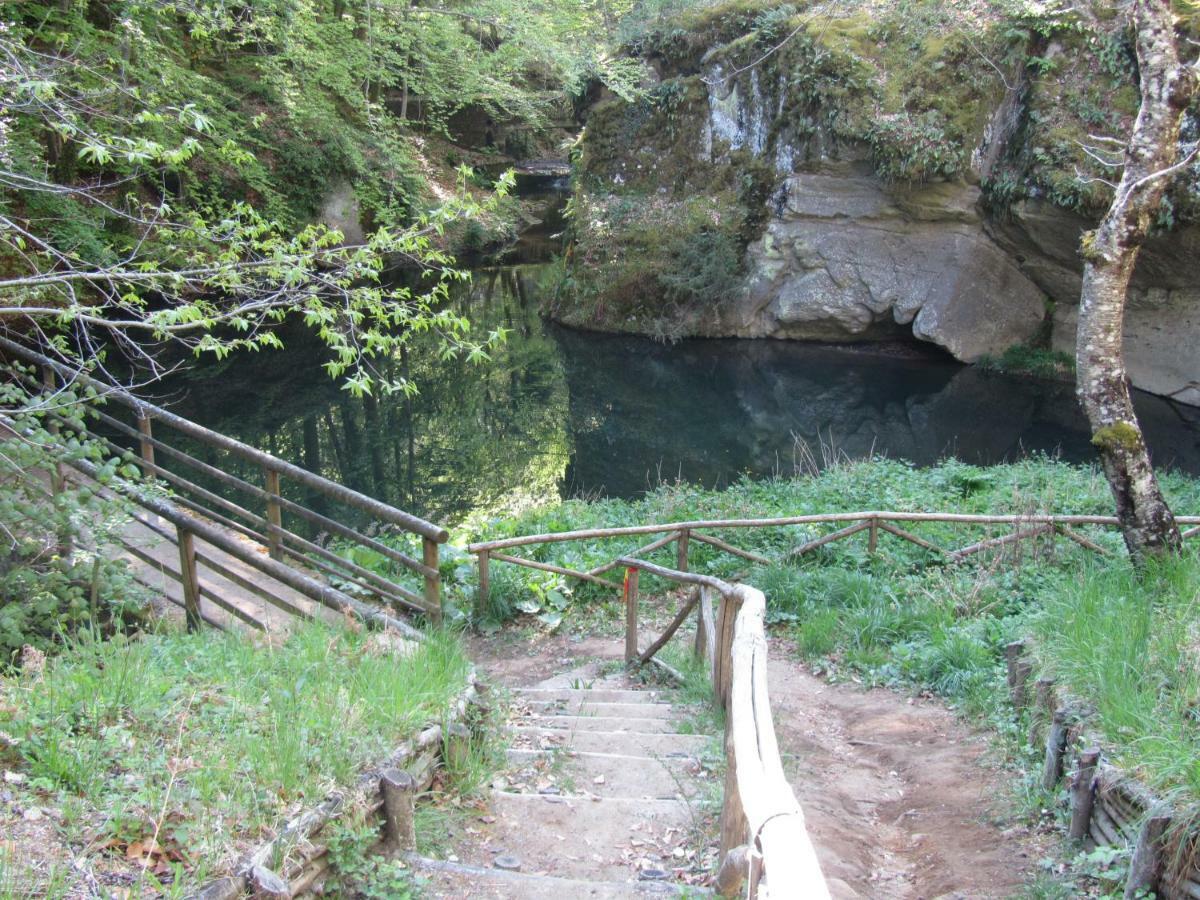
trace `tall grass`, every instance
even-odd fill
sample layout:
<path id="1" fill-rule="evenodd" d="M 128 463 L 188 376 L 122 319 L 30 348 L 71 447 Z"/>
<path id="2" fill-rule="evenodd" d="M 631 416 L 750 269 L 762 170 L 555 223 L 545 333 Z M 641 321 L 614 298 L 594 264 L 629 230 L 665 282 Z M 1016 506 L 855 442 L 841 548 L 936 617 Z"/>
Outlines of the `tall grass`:
<path id="1" fill-rule="evenodd" d="M 156 835 L 159 843 L 185 849 L 199 876 L 216 865 L 233 841 L 276 823 L 290 806 L 319 798 L 336 785 L 348 783 L 363 766 L 379 759 L 423 724 L 440 718 L 452 698 L 463 688 L 468 664 L 457 638 L 437 633 L 407 657 L 396 656 L 376 635 L 312 624 L 299 628 L 283 645 L 261 644 L 239 635 L 166 633 L 107 641 L 82 638 L 40 672 L 3 685 L 11 718 L 3 727 L 16 738 L 31 784 L 76 804 L 89 828 L 102 818 L 101 833 L 120 843 Z"/>
<path id="2" fill-rule="evenodd" d="M 1046 596 L 1032 621 L 1040 664 L 1044 670 L 1092 708 L 1092 721 L 1100 731 L 1116 761 L 1161 792 L 1185 794 L 1192 804 L 1200 800 L 1200 556 L 1194 550 L 1179 558 L 1153 562 L 1140 574 L 1123 562 L 1092 563 L 1077 579 L 1065 580 L 1059 591 Z"/>

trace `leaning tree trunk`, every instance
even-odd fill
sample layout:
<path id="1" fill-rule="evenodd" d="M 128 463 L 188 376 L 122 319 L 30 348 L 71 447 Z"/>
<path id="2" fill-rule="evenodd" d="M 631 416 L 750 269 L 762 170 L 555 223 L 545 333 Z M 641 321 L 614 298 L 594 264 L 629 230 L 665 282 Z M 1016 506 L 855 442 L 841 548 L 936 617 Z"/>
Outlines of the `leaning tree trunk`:
<path id="1" fill-rule="evenodd" d="M 1095 232 L 1089 232 L 1083 239 L 1084 272 L 1076 345 L 1077 391 L 1087 415 L 1115 501 L 1126 545 L 1135 560 L 1176 550 L 1181 546 L 1180 531 L 1159 487 L 1133 406 L 1123 358 L 1123 315 L 1129 283 L 1142 245 L 1172 173 L 1178 170 L 1178 145 L 1182 118 L 1195 86 L 1195 72 L 1179 61 L 1170 0 L 1134 0 L 1132 14 L 1140 76 L 1141 105 L 1125 155 L 1123 175 L 1110 208 Z"/>

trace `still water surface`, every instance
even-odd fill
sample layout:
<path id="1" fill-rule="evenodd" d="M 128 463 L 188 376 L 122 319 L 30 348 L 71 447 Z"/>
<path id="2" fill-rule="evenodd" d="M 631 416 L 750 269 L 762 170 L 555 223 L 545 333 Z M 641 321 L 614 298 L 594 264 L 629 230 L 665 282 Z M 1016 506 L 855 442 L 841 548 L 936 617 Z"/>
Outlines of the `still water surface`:
<path id="1" fill-rule="evenodd" d="M 680 479 L 720 487 L 745 475 L 791 474 L 804 466 L 805 445 L 819 458 L 822 443 L 855 458 L 877 452 L 927 465 L 949 456 L 984 464 L 1044 451 L 1076 462 L 1095 458 L 1070 385 L 987 373 L 920 351 L 841 348 L 775 341 L 701 340 L 665 345 L 647 339 L 579 333 L 544 323 L 538 316 L 538 297 L 552 287 L 546 266 L 531 264 L 479 270 L 456 299 L 479 329 L 509 328 L 508 342 L 485 364 L 439 360 L 430 347 L 419 347 L 395 363 L 421 386 L 417 398 L 355 399 L 323 374 L 321 347 L 301 330 L 284 336 L 287 350 L 244 355 L 194 368 L 165 384 L 158 396 L 183 415 L 435 521 L 454 523 L 472 512 L 498 513 L 577 494 L 633 497 L 662 480 Z M 1137 405 L 1157 462 L 1200 474 L 1200 410 L 1140 394 Z"/>

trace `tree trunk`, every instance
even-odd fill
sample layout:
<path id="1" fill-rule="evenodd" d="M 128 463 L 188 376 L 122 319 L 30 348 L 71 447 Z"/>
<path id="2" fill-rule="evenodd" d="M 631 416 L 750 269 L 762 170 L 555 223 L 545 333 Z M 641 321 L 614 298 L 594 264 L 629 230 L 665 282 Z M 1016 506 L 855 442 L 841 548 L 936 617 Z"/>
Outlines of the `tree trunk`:
<path id="1" fill-rule="evenodd" d="M 1181 537 L 1173 515 L 1163 498 L 1133 406 L 1123 358 L 1123 315 L 1129 283 L 1142 245 L 1175 166 L 1182 118 L 1195 86 L 1195 73 L 1179 62 L 1170 0 L 1135 0 L 1132 10 L 1140 74 L 1141 106 L 1126 150 L 1124 169 L 1111 206 L 1096 231 L 1083 237 L 1084 274 L 1076 345 L 1077 391 L 1089 421 L 1114 498 L 1126 545 L 1135 560 L 1180 549 Z"/>

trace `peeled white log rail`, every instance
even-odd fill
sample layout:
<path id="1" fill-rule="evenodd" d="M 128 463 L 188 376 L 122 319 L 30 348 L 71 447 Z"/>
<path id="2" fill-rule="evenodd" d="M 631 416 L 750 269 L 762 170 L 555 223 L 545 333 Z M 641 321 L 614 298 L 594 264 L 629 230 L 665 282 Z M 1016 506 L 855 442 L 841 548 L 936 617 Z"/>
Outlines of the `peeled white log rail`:
<path id="1" fill-rule="evenodd" d="M 767 681 L 766 600 L 762 592 L 748 585 L 732 585 L 713 577 L 670 569 L 624 556 L 618 562 L 627 568 L 627 657 L 633 662 L 646 663 L 674 632 L 683 618 L 677 615 L 662 636 L 645 653 L 637 654 L 637 606 L 636 575 L 640 570 L 675 582 L 697 586 L 684 603 L 684 612 L 698 608 L 697 634 L 704 636 L 704 656 L 709 659 L 715 694 L 726 711 L 726 753 L 728 766 L 721 815 L 721 867 L 717 885 L 723 896 L 737 896 L 748 881 L 747 897 L 756 898 L 829 898 L 828 889 L 805 825 L 804 815 L 783 771 L 770 706 Z M 721 595 L 716 626 L 711 622 L 712 608 L 706 593 L 711 590 Z"/>

